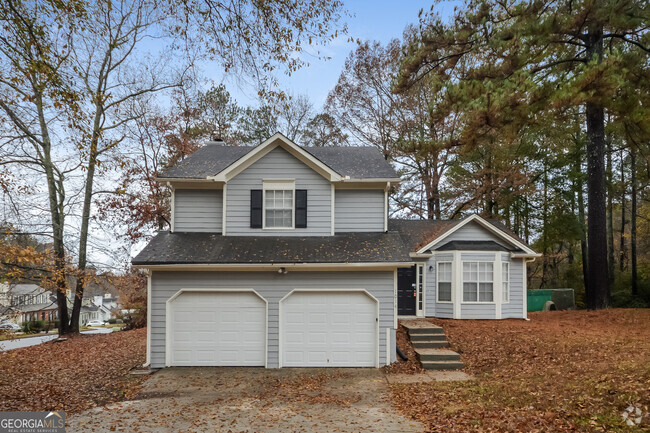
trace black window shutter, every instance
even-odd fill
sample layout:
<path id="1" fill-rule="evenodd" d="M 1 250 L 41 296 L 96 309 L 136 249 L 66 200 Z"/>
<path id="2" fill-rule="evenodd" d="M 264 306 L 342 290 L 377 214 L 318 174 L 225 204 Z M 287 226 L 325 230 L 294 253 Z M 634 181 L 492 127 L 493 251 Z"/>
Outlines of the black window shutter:
<path id="1" fill-rule="evenodd" d="M 263 198 L 262 190 L 251 190 L 250 213 L 250 228 L 262 228 L 262 196 Z"/>
<path id="2" fill-rule="evenodd" d="M 307 228 L 307 190 L 296 190 L 295 193 L 296 195 L 295 200 L 296 204 L 295 211 L 296 212 L 295 219 L 295 228 Z"/>

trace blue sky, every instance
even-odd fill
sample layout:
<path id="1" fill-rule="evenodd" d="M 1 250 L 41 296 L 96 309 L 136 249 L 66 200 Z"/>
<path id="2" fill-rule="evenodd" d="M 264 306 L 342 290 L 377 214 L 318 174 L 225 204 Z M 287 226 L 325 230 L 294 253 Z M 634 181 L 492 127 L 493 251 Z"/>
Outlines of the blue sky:
<path id="1" fill-rule="evenodd" d="M 361 0 L 344 0 L 345 6 L 352 16 L 347 20 L 350 37 L 362 40 L 375 40 L 385 43 L 392 39 L 401 37 L 404 28 L 409 24 L 414 24 L 418 22 L 418 13 L 422 8 L 426 12 L 430 10 L 432 1 L 398 0 L 379 0 L 375 1 Z M 279 77 L 284 89 L 294 94 L 307 94 L 317 109 L 321 107 L 330 91 L 336 83 L 349 53 L 354 49 L 356 44 L 347 42 L 345 37 L 322 49 L 323 53 L 330 57 L 330 60 L 310 59 L 310 65 L 294 73 L 290 77 L 284 76 Z M 235 99 L 242 105 L 256 105 L 256 95 L 254 89 L 248 88 L 238 88 L 237 84 L 230 80 L 225 80 L 226 86 Z M 442 16 L 449 16 L 453 11 L 453 7 L 456 2 L 445 2 L 437 4 L 436 9 Z M 215 76 L 214 80 L 221 80 Z"/>

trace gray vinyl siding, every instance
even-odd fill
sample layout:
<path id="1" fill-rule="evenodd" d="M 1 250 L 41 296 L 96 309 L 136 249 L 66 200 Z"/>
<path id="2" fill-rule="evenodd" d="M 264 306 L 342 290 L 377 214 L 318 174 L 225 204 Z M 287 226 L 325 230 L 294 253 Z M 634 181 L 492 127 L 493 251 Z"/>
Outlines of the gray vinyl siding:
<path id="1" fill-rule="evenodd" d="M 466 319 L 496 319 L 496 304 L 469 304 L 461 303 L 461 318 Z"/>
<path id="2" fill-rule="evenodd" d="M 425 315 L 429 317 L 452 318 L 453 316 L 453 304 L 449 303 L 437 303 L 437 262 L 453 262 L 453 253 L 436 255 L 429 259 L 426 264 L 426 280 Z M 433 266 L 432 270 L 428 269 Z"/>
<path id="3" fill-rule="evenodd" d="M 380 232 L 384 231 L 385 196 L 383 190 L 379 189 L 349 190 L 340 189 L 335 190 L 335 232 Z"/>
<path id="4" fill-rule="evenodd" d="M 221 232 L 222 228 L 223 190 L 196 190 L 176 189 L 174 193 L 174 231 L 181 232 Z"/>
<path id="5" fill-rule="evenodd" d="M 524 318 L 523 305 L 523 300 L 526 295 L 523 288 L 524 268 L 525 264 L 523 259 L 508 259 L 510 266 L 510 302 L 502 304 L 502 318 Z"/>
<path id="6" fill-rule="evenodd" d="M 331 234 L 331 185 L 329 181 L 280 147 L 274 149 L 240 173 L 228 182 L 226 193 L 226 235 L 287 236 L 322 236 Z M 297 229 L 250 229 L 250 190 L 263 188 L 263 180 L 272 180 L 274 179 L 295 179 L 295 189 L 304 189 L 308 190 L 307 223 L 307 228 Z"/>
<path id="7" fill-rule="evenodd" d="M 511 248 L 513 247 L 510 245 L 501 238 L 474 221 L 472 221 L 443 239 L 437 246 L 441 246 L 452 241 L 493 241 L 501 245 Z"/>
<path id="8" fill-rule="evenodd" d="M 494 261 L 496 257 L 495 253 L 461 253 L 461 261 Z"/>
<path id="9" fill-rule="evenodd" d="M 253 289 L 268 302 L 268 368 L 277 368 L 279 364 L 278 351 L 279 301 L 293 289 L 365 289 L 379 301 L 379 360 L 381 365 L 386 364 L 386 328 L 390 329 L 391 338 L 390 355 L 391 361 L 395 359 L 394 299 L 394 275 L 392 271 L 368 272 L 359 271 L 351 272 L 340 271 L 336 272 L 290 272 L 284 276 L 274 272 L 180 272 L 156 271 L 152 273 L 151 288 L 151 367 L 156 368 L 165 367 L 166 309 L 166 301 L 181 289 L 222 288 L 235 289 L 240 288 Z"/>

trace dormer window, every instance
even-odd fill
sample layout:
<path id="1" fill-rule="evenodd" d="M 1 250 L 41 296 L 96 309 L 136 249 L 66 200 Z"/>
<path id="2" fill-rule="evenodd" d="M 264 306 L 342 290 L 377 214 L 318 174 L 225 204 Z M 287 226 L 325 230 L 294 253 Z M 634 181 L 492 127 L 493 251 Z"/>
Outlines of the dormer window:
<path id="1" fill-rule="evenodd" d="M 292 179 L 291 181 L 264 181 L 263 188 L 263 220 L 265 229 L 290 229 L 294 228 L 295 216 L 294 208 L 295 200 L 295 183 Z"/>

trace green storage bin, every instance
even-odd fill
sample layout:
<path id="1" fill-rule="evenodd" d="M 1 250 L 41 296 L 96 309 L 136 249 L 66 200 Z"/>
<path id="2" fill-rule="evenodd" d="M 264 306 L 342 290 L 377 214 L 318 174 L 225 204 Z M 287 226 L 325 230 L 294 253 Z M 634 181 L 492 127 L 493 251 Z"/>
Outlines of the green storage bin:
<path id="1" fill-rule="evenodd" d="M 528 290 L 527 295 L 527 312 L 543 311 L 544 307 L 548 301 L 552 301 L 553 294 L 552 290 L 543 289 L 541 290 Z"/>

